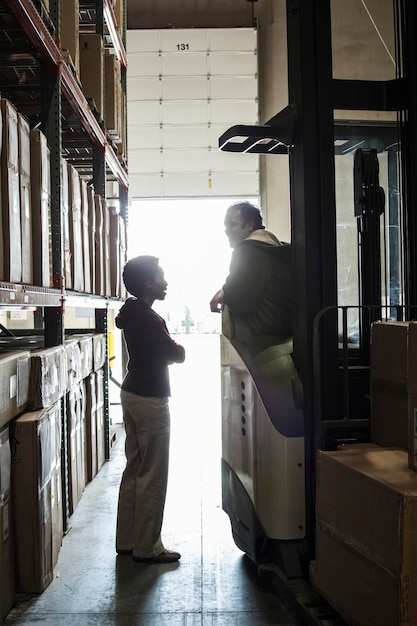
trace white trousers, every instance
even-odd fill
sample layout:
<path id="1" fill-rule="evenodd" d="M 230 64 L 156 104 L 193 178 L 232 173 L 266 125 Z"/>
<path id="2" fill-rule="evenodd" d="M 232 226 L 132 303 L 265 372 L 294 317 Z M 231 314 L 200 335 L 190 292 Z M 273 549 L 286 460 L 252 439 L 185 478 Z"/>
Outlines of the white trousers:
<path id="1" fill-rule="evenodd" d="M 161 532 L 166 495 L 168 475 L 170 429 L 170 418 L 168 398 L 143 397 L 121 390 L 121 399 L 126 435 L 125 448 L 126 466 L 122 476 L 119 494 L 116 536 L 116 550 L 132 550 L 134 557 L 151 558 L 161 553 L 164 549 L 161 537 Z"/>

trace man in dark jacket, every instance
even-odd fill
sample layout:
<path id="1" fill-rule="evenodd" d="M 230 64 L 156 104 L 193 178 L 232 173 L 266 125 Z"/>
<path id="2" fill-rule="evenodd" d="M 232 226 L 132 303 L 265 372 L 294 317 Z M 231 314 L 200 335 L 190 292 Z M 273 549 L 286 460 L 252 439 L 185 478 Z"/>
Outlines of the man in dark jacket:
<path id="1" fill-rule="evenodd" d="M 225 219 L 225 231 L 233 251 L 229 274 L 222 289 L 216 293 L 210 303 L 211 310 L 217 312 L 223 311 L 223 333 L 229 337 L 238 348 L 253 355 L 271 345 L 282 344 L 292 340 L 291 287 L 291 245 L 281 243 L 274 234 L 265 229 L 259 209 L 248 202 L 237 202 L 228 208 Z"/>
<path id="2" fill-rule="evenodd" d="M 177 552 L 166 549 L 160 539 L 167 486 L 170 430 L 170 418 L 168 402 L 170 391 L 168 364 L 181 363 L 185 360 L 185 349 L 171 338 L 164 320 L 151 308 L 155 300 L 164 300 L 166 293 L 167 283 L 157 258 L 150 256 L 139 256 L 127 262 L 123 272 L 123 279 L 126 289 L 133 297 L 127 299 L 116 318 L 116 326 L 122 330 L 129 357 L 126 374 L 122 383 L 121 398 L 126 435 L 126 467 L 122 477 L 119 494 L 116 539 L 116 550 L 118 554 L 131 554 L 136 561 L 166 563 L 178 561 L 181 555 Z"/>

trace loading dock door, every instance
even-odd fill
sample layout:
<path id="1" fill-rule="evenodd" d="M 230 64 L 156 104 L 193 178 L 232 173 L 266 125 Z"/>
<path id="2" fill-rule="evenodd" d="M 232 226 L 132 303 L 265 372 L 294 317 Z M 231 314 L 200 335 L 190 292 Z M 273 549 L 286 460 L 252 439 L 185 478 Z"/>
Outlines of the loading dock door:
<path id="1" fill-rule="evenodd" d="M 218 151 L 218 138 L 233 124 L 258 124 L 257 30 L 249 28 L 238 29 L 158 30 L 127 30 L 128 71 L 127 75 L 128 157 L 131 198 L 236 197 L 257 197 L 259 193 L 259 156 L 254 154 L 242 159 L 241 155 Z"/>

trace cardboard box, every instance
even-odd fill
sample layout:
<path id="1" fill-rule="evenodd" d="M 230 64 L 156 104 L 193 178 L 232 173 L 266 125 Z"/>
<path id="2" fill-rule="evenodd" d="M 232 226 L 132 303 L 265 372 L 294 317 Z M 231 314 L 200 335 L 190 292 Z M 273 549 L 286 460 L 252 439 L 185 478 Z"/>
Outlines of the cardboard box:
<path id="1" fill-rule="evenodd" d="M 85 293 L 92 293 L 92 289 L 90 271 L 90 246 L 89 223 L 88 187 L 86 181 L 80 177 L 81 210 L 81 219 L 82 241 L 83 267 L 84 272 L 83 276 L 84 290 Z"/>
<path id="2" fill-rule="evenodd" d="M 89 376 L 93 370 L 93 351 L 92 334 L 81 335 L 75 334 L 71 336 L 72 339 L 77 341 L 79 346 L 81 358 L 81 380 Z"/>
<path id="3" fill-rule="evenodd" d="M 375 322 L 372 326 L 371 359 L 371 440 L 379 445 L 400 447 L 409 451 L 409 467 L 417 471 L 417 322 Z"/>
<path id="4" fill-rule="evenodd" d="M 97 465 L 97 408 L 96 385 L 96 374 L 94 373 L 85 378 L 86 404 L 86 473 L 87 481 L 91 481 L 97 473 L 98 470 Z"/>
<path id="5" fill-rule="evenodd" d="M 97 441 L 97 471 L 99 471 L 105 460 L 105 442 L 106 438 L 105 429 L 105 419 L 104 396 L 104 372 L 102 368 L 96 372 L 96 391 L 97 413 L 96 431 Z"/>
<path id="6" fill-rule="evenodd" d="M 105 92 L 105 126 L 108 133 L 116 142 L 120 142 L 122 133 L 121 130 L 122 125 L 121 116 L 121 110 L 122 106 L 121 101 L 121 71 L 120 64 L 117 58 L 114 54 L 107 53 L 104 58 Z"/>
<path id="7" fill-rule="evenodd" d="M 120 297 L 121 267 L 120 244 L 121 239 L 120 232 L 121 225 L 120 222 L 120 218 L 116 208 L 110 207 L 109 211 L 110 221 L 110 295 L 116 297 Z"/>
<path id="8" fill-rule="evenodd" d="M 317 517 L 316 550 L 316 561 L 311 569 L 312 585 L 348 623 L 393 626 L 408 626 L 417 623 L 417 475 L 407 467 L 407 451 L 395 449 L 369 447 L 330 452 L 318 452 L 316 513 Z"/>
<path id="9" fill-rule="evenodd" d="M 51 429 L 52 435 L 55 435 L 55 442 L 54 447 L 56 452 L 51 471 L 51 504 L 52 526 L 52 561 L 53 567 L 56 565 L 63 538 L 63 513 L 62 480 L 61 451 L 62 443 L 62 419 L 61 402 L 59 402 L 48 409 L 51 421 Z"/>
<path id="10" fill-rule="evenodd" d="M 97 333 L 92 335 L 93 347 L 93 368 L 95 372 L 102 368 L 106 362 L 107 355 L 106 354 L 106 335 L 103 333 Z"/>
<path id="11" fill-rule="evenodd" d="M 56 447 L 58 423 L 56 406 L 43 410 L 24 414 L 12 423 L 11 430 L 14 443 L 12 458 L 12 490 L 16 496 L 14 500 L 16 551 L 17 591 L 31 593 L 41 593 L 53 579 L 54 555 L 54 540 L 53 513 L 54 504 L 52 478 L 57 467 L 57 459 L 60 454 Z"/>
<path id="12" fill-rule="evenodd" d="M 83 372 L 82 367 L 82 361 L 80 345 L 76 338 L 66 339 L 64 344 L 66 356 L 67 370 L 67 389 L 70 390 L 74 388 L 81 381 Z"/>
<path id="13" fill-rule="evenodd" d="M 0 104 L 2 123 L 1 178 L 1 193 L 3 232 L 3 280 L 20 283 L 22 278 L 22 260 L 20 198 L 18 119 L 18 113 L 15 107 L 7 100 L 1 99 Z"/>
<path id="14" fill-rule="evenodd" d="M 20 114 L 18 114 L 19 163 L 20 203 L 21 231 L 22 253 L 22 274 L 21 279 L 24 284 L 33 284 L 33 268 L 32 229 L 31 198 L 30 146 L 30 129 L 28 121 Z"/>
<path id="15" fill-rule="evenodd" d="M 60 0 L 60 36 L 62 49 L 68 50 L 71 56 L 74 67 L 78 76 L 80 75 L 80 63 L 79 40 L 79 0 Z"/>
<path id="16" fill-rule="evenodd" d="M 0 623 L 10 610 L 15 602 L 16 596 L 15 573 L 15 558 L 13 529 L 12 508 L 11 485 L 11 455 L 9 435 L 9 427 L 7 426 L 0 430 Z"/>
<path id="17" fill-rule="evenodd" d="M 69 201 L 69 223 L 70 245 L 71 255 L 70 255 L 72 279 L 72 288 L 77 291 L 84 292 L 84 274 L 83 259 L 81 213 L 81 195 L 79 174 L 75 168 L 70 164 L 68 164 L 68 179 Z"/>
<path id="18" fill-rule="evenodd" d="M 63 158 L 61 161 L 61 212 L 63 224 L 63 243 L 64 265 L 64 284 L 66 289 L 72 289 L 71 251 L 69 217 L 69 198 L 68 179 L 69 175 L 68 170 L 68 163 Z"/>
<path id="19" fill-rule="evenodd" d="M 105 274 L 104 251 L 104 242 L 103 237 L 104 233 L 103 214 L 103 206 L 104 202 L 101 196 L 96 194 L 94 198 L 95 210 L 95 255 L 94 253 L 95 261 L 95 274 L 96 284 L 95 295 L 105 295 Z"/>
<path id="20" fill-rule="evenodd" d="M 59 346 L 33 351 L 31 354 L 31 365 L 29 395 L 29 405 L 31 410 L 37 410 L 42 408 L 49 407 L 56 403 L 64 394 L 67 388 L 67 365 L 65 348 L 61 345 Z"/>
<path id="21" fill-rule="evenodd" d="M 104 119 L 104 53 L 103 38 L 100 34 L 89 33 L 80 35 L 80 75 L 83 92 L 86 98 L 94 101 L 97 111 L 101 119 Z"/>
<path id="22" fill-rule="evenodd" d="M 96 211 L 94 195 L 94 191 L 92 187 L 88 185 L 87 189 L 88 203 L 88 221 L 89 225 L 88 229 L 89 241 L 90 277 L 91 287 L 91 293 L 94 294 L 98 293 L 96 285 L 96 242 L 95 238 L 96 220 Z M 88 273 L 88 267 L 84 270 Z"/>
<path id="23" fill-rule="evenodd" d="M 50 162 L 50 152 L 45 135 L 35 128 L 30 134 L 30 143 L 31 149 L 30 156 L 31 178 L 32 233 L 32 240 L 37 244 L 33 248 L 33 281 L 35 285 L 43 287 L 53 287 L 52 266 L 51 212 Z"/>
<path id="24" fill-rule="evenodd" d="M 81 497 L 85 484 L 84 443 L 82 433 L 82 421 L 85 420 L 85 407 L 84 386 L 80 383 L 67 393 L 67 426 L 69 470 L 69 511 L 71 515 L 75 510 Z"/>
<path id="25" fill-rule="evenodd" d="M 30 372 L 31 363 L 29 351 L 23 350 L 0 354 L 0 428 L 1 428 L 26 409 L 28 403 Z"/>
<path id="26" fill-rule="evenodd" d="M 103 239 L 104 269 L 104 295 L 109 296 L 111 295 L 111 272 L 110 249 L 110 210 L 108 205 L 105 199 L 102 199 L 103 217 Z"/>
<path id="27" fill-rule="evenodd" d="M 371 439 L 376 445 L 408 449 L 408 397 L 409 389 L 408 380 L 409 322 L 377 322 L 372 325 L 371 344 L 371 367 L 370 371 L 371 391 L 371 417 L 370 421 Z"/>
<path id="28" fill-rule="evenodd" d="M 124 0 L 116 0 L 114 8 L 114 10 L 116 22 L 121 33 L 123 33 L 124 27 L 124 8 L 125 4 Z"/>

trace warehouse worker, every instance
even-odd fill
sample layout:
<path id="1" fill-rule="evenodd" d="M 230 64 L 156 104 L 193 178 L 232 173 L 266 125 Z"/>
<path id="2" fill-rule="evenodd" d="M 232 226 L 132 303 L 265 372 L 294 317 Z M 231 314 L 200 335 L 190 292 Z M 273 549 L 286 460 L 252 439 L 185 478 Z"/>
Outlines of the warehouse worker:
<path id="1" fill-rule="evenodd" d="M 224 223 L 226 235 L 233 250 L 229 272 L 224 285 L 213 297 L 210 303 L 211 312 L 223 312 L 223 332 L 236 346 L 243 355 L 248 353 L 254 355 L 270 345 L 291 342 L 292 334 L 291 281 L 291 246 L 280 242 L 273 233 L 265 229 L 259 208 L 248 202 L 242 201 L 231 205 L 227 210 Z"/>
<path id="2" fill-rule="evenodd" d="M 181 556 L 178 552 L 166 549 L 162 543 L 161 534 L 168 478 L 170 427 L 170 417 L 168 400 L 170 393 L 168 365 L 172 363 L 182 363 L 185 359 L 185 349 L 171 338 L 165 322 L 152 308 L 154 300 L 165 300 L 167 284 L 157 258 L 152 256 L 140 256 L 127 261 L 123 271 L 123 283 L 131 296 L 126 300 L 115 320 L 116 326 L 122 330 L 129 358 L 126 373 L 121 388 L 121 402 L 126 433 L 125 451 L 126 455 L 126 466 L 122 476 L 119 494 L 116 537 L 116 550 L 119 555 L 131 554 L 135 561 L 150 563 L 168 563 L 178 561 Z"/>

